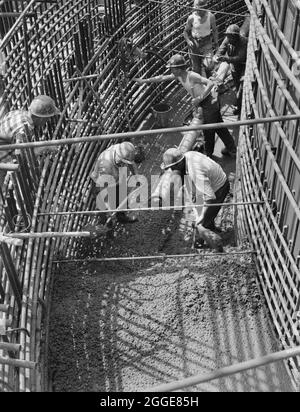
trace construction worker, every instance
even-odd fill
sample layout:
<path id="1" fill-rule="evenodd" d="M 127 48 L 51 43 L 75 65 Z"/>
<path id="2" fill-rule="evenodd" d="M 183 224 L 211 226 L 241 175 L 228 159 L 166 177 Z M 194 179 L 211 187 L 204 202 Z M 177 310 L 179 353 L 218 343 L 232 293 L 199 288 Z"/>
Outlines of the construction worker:
<path id="1" fill-rule="evenodd" d="M 201 225 L 205 228 L 216 232 L 220 231 L 215 225 L 215 219 L 222 206 L 213 206 L 215 204 L 223 203 L 230 190 L 230 184 L 225 173 L 220 165 L 200 152 L 190 151 L 183 154 L 178 148 L 170 148 L 163 154 L 163 163 L 162 167 L 164 170 L 171 169 L 180 173 L 183 180 L 187 175 L 189 179 L 184 181 L 186 188 L 189 192 L 189 198 L 198 204 L 204 203 L 211 205 L 200 208 L 197 208 L 197 215 L 196 226 Z"/>
<path id="2" fill-rule="evenodd" d="M 59 114 L 60 113 L 54 101 L 51 97 L 44 95 L 39 95 L 33 99 L 27 111 L 21 110 L 16 110 L 8 112 L 0 121 L 0 140 L 2 144 L 19 143 L 26 142 L 33 135 L 35 128 L 44 126 L 49 119 Z M 55 148 L 35 148 L 34 151 L 36 156 L 49 151 L 57 150 L 56 146 Z M 11 156 L 13 152 L 4 154 L 0 159 L 2 161 L 6 158 Z"/>
<path id="3" fill-rule="evenodd" d="M 215 16 L 210 11 L 204 10 L 207 6 L 207 0 L 195 0 L 193 13 L 188 17 L 184 31 L 184 37 L 188 45 L 193 71 L 203 76 L 210 77 L 213 66 L 213 57 L 214 53 L 218 48 L 218 33 Z"/>
<path id="4" fill-rule="evenodd" d="M 230 64 L 231 72 L 235 86 L 237 94 L 237 107 L 234 114 L 239 114 L 241 107 L 242 98 L 242 94 L 241 79 L 244 73 L 247 56 L 247 47 L 248 39 L 240 35 L 240 29 L 238 25 L 232 23 L 227 29 L 225 33 L 226 36 L 215 56 L 214 59 L 217 62 L 225 62 Z"/>
<path id="5" fill-rule="evenodd" d="M 105 209 L 110 210 L 117 209 L 120 203 L 127 197 L 127 193 L 120 194 L 123 188 L 127 192 L 127 167 L 132 174 L 136 175 L 135 162 L 137 151 L 134 145 L 129 142 L 121 142 L 123 143 L 113 145 L 101 153 L 98 158 L 91 176 L 92 182 L 92 190 L 96 197 L 97 208 L 101 210 Z M 133 223 L 137 221 L 137 217 L 122 211 L 116 213 L 117 220 L 121 223 Z M 102 193 L 106 180 L 112 195 L 111 197 L 105 198 L 106 194 Z M 127 209 L 127 203 L 123 205 L 123 209 Z M 122 175 L 120 174 L 120 170 L 122 170 Z M 100 223 L 104 223 L 102 220 Z"/>
<path id="6" fill-rule="evenodd" d="M 173 74 L 169 75 L 162 75 L 147 79 L 137 78 L 133 79 L 140 84 L 167 81 L 178 80 L 189 94 L 192 96 L 192 101 L 194 108 L 194 116 L 203 117 L 203 122 L 207 124 L 210 123 L 222 123 L 223 121 L 220 111 L 217 93 L 213 89 L 215 85 L 212 81 L 204 77 L 193 71 L 188 71 L 186 68 L 186 63 L 184 58 L 180 53 L 172 56 L 167 65 Z M 204 132 L 205 147 L 206 155 L 210 157 L 213 155 L 215 144 L 215 134 L 217 133 L 226 147 L 222 149 L 222 154 L 234 157 L 236 153 L 236 147 L 233 138 L 227 128 L 219 128 L 206 130 Z"/>

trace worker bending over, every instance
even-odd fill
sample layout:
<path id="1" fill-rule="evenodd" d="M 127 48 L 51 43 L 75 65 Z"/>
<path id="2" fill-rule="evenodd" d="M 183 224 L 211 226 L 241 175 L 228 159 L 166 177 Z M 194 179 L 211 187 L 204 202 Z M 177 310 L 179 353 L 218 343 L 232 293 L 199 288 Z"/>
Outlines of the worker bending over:
<path id="1" fill-rule="evenodd" d="M 23 110 L 16 110 L 8 112 L 0 121 L 0 140 L 2 144 L 21 143 L 34 140 L 34 133 L 36 128 L 43 127 L 52 117 L 61 114 L 56 106 L 54 101 L 51 97 L 44 95 L 39 95 L 33 99 L 27 111 Z M 34 148 L 35 155 L 39 155 L 46 151 L 57 150 L 57 147 L 53 148 L 46 147 Z M 0 158 L 1 162 L 14 154 L 11 151 Z"/>
<path id="2" fill-rule="evenodd" d="M 135 160 L 137 152 L 135 146 L 129 142 L 121 142 L 123 143 L 113 145 L 101 153 L 98 158 L 93 171 L 91 175 L 93 192 L 96 196 L 96 200 L 97 208 L 101 210 L 105 209 L 110 210 L 117 209 L 121 202 L 127 199 L 127 167 L 132 175 L 136 175 Z M 120 206 L 120 212 L 116 213 L 117 220 L 121 223 L 133 223 L 137 221 L 136 216 L 130 215 L 126 212 L 122 211 Z M 101 191 L 104 187 L 104 183 L 108 183 L 108 197 L 106 191 Z M 126 201 L 122 208 L 124 209 L 128 208 Z"/>
<path id="3" fill-rule="evenodd" d="M 186 175 L 189 180 L 185 180 L 186 188 L 189 192 L 189 197 L 198 204 L 206 203 L 210 205 L 197 209 L 197 215 L 196 226 L 202 225 L 205 228 L 216 232 L 220 231 L 215 225 L 215 219 L 222 206 L 213 206 L 214 204 L 223 203 L 230 190 L 230 185 L 226 175 L 221 166 L 210 158 L 199 152 L 190 151 L 183 154 L 178 148 L 170 148 L 163 154 L 163 169 L 170 169 L 179 171 L 183 181 Z"/>
<path id="4" fill-rule="evenodd" d="M 171 69 L 172 75 L 162 75 L 146 79 L 132 79 L 141 84 L 176 80 L 180 82 L 187 92 L 191 95 L 194 108 L 194 116 L 197 116 L 201 119 L 203 115 L 203 121 L 205 124 L 214 123 L 222 123 L 223 121 L 220 111 L 218 96 L 214 89 L 215 83 L 193 71 L 187 71 L 186 64 L 184 57 L 180 54 L 176 54 L 168 61 L 167 68 Z M 226 147 L 222 149 L 222 155 L 235 156 L 236 152 L 236 147 L 233 138 L 226 127 L 214 129 L 204 130 L 205 147 L 206 155 L 210 157 L 213 155 L 215 144 L 215 134 L 217 133 Z"/>
<path id="5" fill-rule="evenodd" d="M 193 71 L 203 76 L 209 77 L 211 75 L 211 71 L 213 67 L 213 57 L 214 53 L 218 48 L 218 33 L 215 16 L 210 11 L 204 10 L 207 5 L 207 0 L 194 0 L 194 12 L 188 17 L 184 31 L 184 37 L 188 45 Z"/>

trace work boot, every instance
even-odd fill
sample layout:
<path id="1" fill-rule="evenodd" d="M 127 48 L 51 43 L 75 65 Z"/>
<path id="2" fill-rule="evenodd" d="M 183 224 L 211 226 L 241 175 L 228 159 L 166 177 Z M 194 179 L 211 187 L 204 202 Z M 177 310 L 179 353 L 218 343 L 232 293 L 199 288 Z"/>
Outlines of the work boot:
<path id="1" fill-rule="evenodd" d="M 205 244 L 204 240 L 202 239 L 198 239 L 194 242 L 193 247 L 195 249 L 203 249 Z"/>
<path id="2" fill-rule="evenodd" d="M 118 222 L 125 224 L 130 223 L 134 223 L 138 220 L 136 216 L 132 215 L 129 215 L 124 212 L 118 212 L 116 215 Z"/>
<path id="3" fill-rule="evenodd" d="M 237 107 L 233 109 L 233 115 L 240 115 L 241 109 Z"/>
<path id="4" fill-rule="evenodd" d="M 221 152 L 224 156 L 235 157 L 236 155 L 236 148 L 235 148 L 231 150 L 229 150 L 229 149 L 225 147 L 225 148 L 222 149 Z"/>

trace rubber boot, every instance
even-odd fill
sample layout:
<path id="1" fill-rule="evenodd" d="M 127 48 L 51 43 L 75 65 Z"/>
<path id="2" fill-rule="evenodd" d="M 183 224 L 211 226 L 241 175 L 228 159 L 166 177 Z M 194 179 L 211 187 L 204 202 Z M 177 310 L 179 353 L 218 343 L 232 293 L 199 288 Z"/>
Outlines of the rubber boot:
<path id="1" fill-rule="evenodd" d="M 227 156 L 234 158 L 236 155 L 236 149 L 234 149 L 230 151 L 229 152 L 228 147 L 227 149 L 226 147 L 221 150 L 222 155 Z"/>
<path id="2" fill-rule="evenodd" d="M 125 224 L 130 223 L 134 223 L 138 220 L 136 216 L 131 216 L 127 214 L 124 212 L 118 212 L 116 215 L 118 222 Z"/>

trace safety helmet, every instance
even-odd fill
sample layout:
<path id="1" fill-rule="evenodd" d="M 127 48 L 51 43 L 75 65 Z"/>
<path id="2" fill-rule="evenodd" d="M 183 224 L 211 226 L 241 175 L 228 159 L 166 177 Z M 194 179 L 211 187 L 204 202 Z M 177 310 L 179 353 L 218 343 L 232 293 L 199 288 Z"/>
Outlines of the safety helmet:
<path id="1" fill-rule="evenodd" d="M 184 156 L 181 151 L 177 148 L 170 148 L 164 153 L 163 158 L 163 162 L 161 166 L 162 169 L 166 169 L 173 166 L 174 165 L 180 163 L 184 158 Z"/>
<path id="2" fill-rule="evenodd" d="M 169 68 L 185 67 L 186 66 L 186 62 L 183 56 L 179 54 L 174 54 L 169 60 L 166 67 Z"/>
<path id="3" fill-rule="evenodd" d="M 35 97 L 31 103 L 29 107 L 29 111 L 30 111 L 32 115 L 39 117 L 45 118 L 54 116 L 60 114 L 60 112 L 56 106 L 54 100 L 50 97 L 46 95 L 40 95 L 36 97 Z"/>
<path id="4" fill-rule="evenodd" d="M 124 163 L 129 164 L 133 164 L 135 160 L 135 156 L 136 152 L 135 146 L 130 142 L 123 142 L 119 144 L 118 144 L 116 148 L 116 154 L 120 160 Z"/>
<path id="5" fill-rule="evenodd" d="M 240 29 L 238 25 L 237 24 L 233 24 L 229 26 L 228 27 L 226 30 L 225 34 L 230 34 L 239 35 L 240 33 Z"/>

